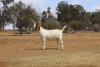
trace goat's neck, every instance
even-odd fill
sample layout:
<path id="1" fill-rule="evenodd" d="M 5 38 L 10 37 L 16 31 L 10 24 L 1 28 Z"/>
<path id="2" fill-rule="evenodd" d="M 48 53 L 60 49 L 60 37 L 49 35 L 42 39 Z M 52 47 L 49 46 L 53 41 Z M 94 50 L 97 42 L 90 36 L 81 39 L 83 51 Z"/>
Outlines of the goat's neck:
<path id="1" fill-rule="evenodd" d="M 40 30 L 37 32 L 41 32 L 45 30 L 47 29 L 45 29 L 41 26 L 40 25 Z"/>

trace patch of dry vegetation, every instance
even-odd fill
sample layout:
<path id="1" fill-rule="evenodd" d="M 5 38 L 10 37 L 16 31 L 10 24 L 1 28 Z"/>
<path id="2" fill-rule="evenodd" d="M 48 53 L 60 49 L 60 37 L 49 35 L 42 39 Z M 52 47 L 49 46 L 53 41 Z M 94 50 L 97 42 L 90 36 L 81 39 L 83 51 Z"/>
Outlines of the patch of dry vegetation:
<path id="1" fill-rule="evenodd" d="M 61 50 L 61 44 L 59 44 L 59 50 L 55 49 L 56 45 L 56 42 L 54 41 L 47 41 L 46 44 L 46 50 L 42 50 L 42 46 L 41 41 L 37 33 L 32 33 L 31 35 L 23 36 L 16 35 L 12 36 L 8 35 L 4 36 L 0 36 L 0 67 L 99 67 L 100 65 L 100 33 L 96 33 L 86 32 L 88 33 L 78 32 L 80 33 L 71 34 L 67 34 L 65 33 L 63 38 L 65 47 L 64 50 Z M 11 33 L 10 33 L 8 34 L 13 34 Z"/>

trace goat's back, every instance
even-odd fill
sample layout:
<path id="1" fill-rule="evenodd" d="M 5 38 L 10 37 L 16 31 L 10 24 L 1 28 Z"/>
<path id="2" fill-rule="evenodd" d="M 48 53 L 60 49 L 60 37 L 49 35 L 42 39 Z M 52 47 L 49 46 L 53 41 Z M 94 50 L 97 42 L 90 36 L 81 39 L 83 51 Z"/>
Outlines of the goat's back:
<path id="1" fill-rule="evenodd" d="M 56 29 L 52 30 L 46 30 L 42 36 L 48 38 L 46 39 L 50 39 L 61 38 L 62 36 L 62 30 Z"/>

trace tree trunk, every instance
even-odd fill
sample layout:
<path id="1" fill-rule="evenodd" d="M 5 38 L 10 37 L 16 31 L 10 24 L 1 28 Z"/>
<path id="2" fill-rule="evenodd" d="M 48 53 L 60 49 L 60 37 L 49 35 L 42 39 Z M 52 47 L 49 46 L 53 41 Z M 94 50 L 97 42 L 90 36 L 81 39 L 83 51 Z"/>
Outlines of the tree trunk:
<path id="1" fill-rule="evenodd" d="M 19 29 L 20 29 L 20 35 L 22 35 L 22 22 L 21 25 Z"/>
<path id="2" fill-rule="evenodd" d="M 4 28 L 5 24 L 3 22 L 2 24 L 2 30 L 4 30 Z"/>

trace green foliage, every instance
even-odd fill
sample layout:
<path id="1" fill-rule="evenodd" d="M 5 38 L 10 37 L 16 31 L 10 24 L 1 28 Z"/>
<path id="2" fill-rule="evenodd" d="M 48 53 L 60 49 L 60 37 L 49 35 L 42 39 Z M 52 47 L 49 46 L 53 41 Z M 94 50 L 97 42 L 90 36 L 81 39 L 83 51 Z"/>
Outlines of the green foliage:
<path id="1" fill-rule="evenodd" d="M 4 5 L 11 4 L 9 3 L 14 2 L 14 0 L 1 0 L 1 1 L 3 4 Z"/>
<path id="2" fill-rule="evenodd" d="M 14 2 L 14 0 L 0 0 L 0 1 L 3 6 L 3 7 L 0 8 L 0 28 L 4 30 L 4 26 L 7 25 L 10 20 L 10 13 L 9 8 L 9 4 Z"/>
<path id="3" fill-rule="evenodd" d="M 59 24 L 60 23 L 55 20 L 49 19 L 47 20 L 49 24 L 48 25 L 48 29 L 60 29 L 61 27 L 61 25 Z"/>
<path id="4" fill-rule="evenodd" d="M 68 19 L 70 18 L 69 11 L 70 13 L 68 3 L 65 1 L 61 1 L 60 3 L 59 1 L 57 8 L 56 7 L 57 13 L 57 21 L 62 22 L 66 22 L 64 21 L 68 22 L 69 20 Z"/>
<path id="5" fill-rule="evenodd" d="M 12 22 L 13 23 L 17 26 L 15 27 L 18 27 L 20 31 L 20 34 L 22 34 L 22 28 L 26 28 L 24 29 L 31 28 L 33 25 L 33 20 L 36 21 L 38 21 L 38 13 L 37 15 L 36 10 L 29 5 L 25 5 L 23 2 L 19 1 L 19 2 L 14 4 L 14 5 L 10 7 L 11 12 Z"/>
<path id="6" fill-rule="evenodd" d="M 84 20 L 84 16 L 85 12 L 84 8 L 80 5 L 67 5 L 69 4 L 65 1 L 61 1 L 60 3 L 59 1 L 56 11 L 57 9 L 57 20 L 61 22 L 66 22 L 68 25 L 68 21 L 69 22 L 73 20 Z"/>
<path id="7" fill-rule="evenodd" d="M 61 27 L 60 23 L 53 19 L 46 19 L 46 21 L 44 22 L 42 22 L 42 27 L 44 27 L 46 29 L 59 29 Z M 43 18 L 42 17 L 42 19 L 43 19 Z"/>
<path id="8" fill-rule="evenodd" d="M 93 27 L 93 31 L 98 32 L 100 31 L 100 25 L 98 24 L 94 24 Z"/>
<path id="9" fill-rule="evenodd" d="M 93 24 L 97 24 L 95 23 L 100 24 L 100 12 L 92 12 L 91 21 Z"/>
<path id="10" fill-rule="evenodd" d="M 70 18 L 74 18 L 71 20 L 84 20 L 84 16 L 85 12 L 84 8 L 80 5 L 73 5 L 74 8 L 70 8 L 70 9 L 74 9 L 74 12 L 73 10 L 69 11 L 73 13 L 71 15 L 73 16 Z"/>
<path id="11" fill-rule="evenodd" d="M 80 20 L 81 21 L 71 21 L 69 25 L 71 26 L 69 27 L 71 27 L 75 30 L 83 30 L 85 27 L 85 22 Z"/>
<path id="12" fill-rule="evenodd" d="M 55 23 L 56 21 L 52 14 L 50 9 L 52 8 L 48 7 L 47 10 L 48 11 L 43 11 L 41 19 L 42 24 L 41 22 L 41 25 L 46 29 L 51 29 L 56 27 L 53 27 L 57 25 Z"/>
<path id="13" fill-rule="evenodd" d="M 56 9 L 57 18 L 56 20 L 52 14 L 50 6 L 49 8 L 48 6 L 47 11 L 43 11 L 41 19 L 42 25 L 44 27 L 47 29 L 50 29 L 59 28 L 66 24 L 71 27 L 75 30 L 81 30 L 85 28 L 86 27 L 91 27 L 92 25 L 92 29 L 94 25 L 94 29 L 98 30 L 96 29 L 98 28 L 99 30 L 100 26 L 99 28 L 100 22 L 100 11 L 94 12 L 90 13 L 92 12 L 86 12 L 83 7 L 82 5 L 69 5 L 67 1 L 62 1 L 60 2 L 59 2 Z M 20 1 L 18 3 L 14 3 L 14 0 L 0 0 L 0 1 L 3 6 L 3 7 L 0 8 L 0 28 L 4 28 L 5 25 L 12 23 L 17 27 L 18 27 L 20 31 L 20 33 L 23 28 L 27 29 L 28 28 L 32 28 L 33 24 L 32 20 L 33 22 L 33 20 L 37 22 L 39 21 L 39 17 L 38 13 L 37 13 L 35 8 L 31 8 L 33 7 L 31 5 L 27 5 Z M 8 4 L 13 4 L 11 5 Z M 96 24 L 98 25 L 95 25 Z"/>
<path id="14" fill-rule="evenodd" d="M 60 22 L 62 22 L 62 25 L 66 23 L 66 24 L 70 26 L 75 30 L 80 30 L 84 28 L 85 22 L 83 21 L 90 21 L 86 17 L 89 15 L 87 14 L 86 13 L 84 9 L 81 5 L 69 5 L 66 1 L 62 1 L 58 3 L 57 10 L 57 20 Z"/>

